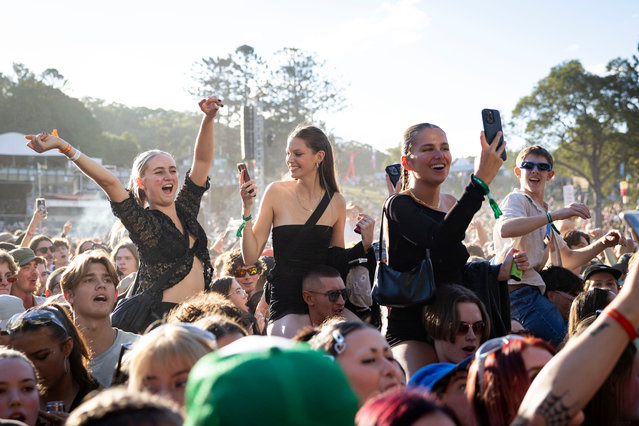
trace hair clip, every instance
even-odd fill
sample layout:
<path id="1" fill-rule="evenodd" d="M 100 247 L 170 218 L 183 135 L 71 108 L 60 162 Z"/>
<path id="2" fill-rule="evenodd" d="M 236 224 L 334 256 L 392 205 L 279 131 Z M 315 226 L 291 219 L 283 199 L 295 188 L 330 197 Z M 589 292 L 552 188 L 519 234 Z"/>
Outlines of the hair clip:
<path id="1" fill-rule="evenodd" d="M 335 330 L 332 332 L 332 336 L 334 341 L 333 347 L 337 355 L 339 355 L 343 353 L 346 348 L 345 339 L 340 330 Z"/>

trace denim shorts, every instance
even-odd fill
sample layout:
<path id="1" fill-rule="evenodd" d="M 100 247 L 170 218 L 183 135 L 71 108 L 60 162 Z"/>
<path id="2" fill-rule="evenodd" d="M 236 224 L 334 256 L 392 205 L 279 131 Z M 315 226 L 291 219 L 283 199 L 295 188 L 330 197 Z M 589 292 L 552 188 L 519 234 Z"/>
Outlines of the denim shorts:
<path id="1" fill-rule="evenodd" d="M 567 326 L 565 321 L 558 310 L 551 301 L 541 294 L 537 286 L 525 286 L 510 293 L 511 307 L 511 318 L 520 322 L 524 328 L 531 332 L 535 336 L 544 339 L 556 347 L 562 342 L 567 333 Z"/>

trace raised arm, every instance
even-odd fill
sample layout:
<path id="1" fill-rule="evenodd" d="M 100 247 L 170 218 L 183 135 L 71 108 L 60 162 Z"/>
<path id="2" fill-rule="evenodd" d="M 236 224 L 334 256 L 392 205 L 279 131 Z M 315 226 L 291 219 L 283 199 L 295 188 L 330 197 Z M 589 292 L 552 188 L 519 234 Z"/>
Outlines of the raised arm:
<path id="1" fill-rule="evenodd" d="M 120 202 L 124 200 L 128 197 L 128 192 L 114 174 L 72 146 L 67 142 L 60 138 L 46 133 L 41 133 L 37 135 L 28 135 L 24 136 L 30 141 L 26 145 L 38 153 L 41 153 L 53 149 L 58 149 L 71 160 L 72 160 L 79 169 L 103 189 L 110 201 L 116 202 Z"/>
<path id="2" fill-rule="evenodd" d="M 246 221 L 242 234 L 241 248 L 244 265 L 250 265 L 255 263 L 259 258 L 267 242 L 269 233 L 273 224 L 274 214 L 274 202 L 276 202 L 277 192 L 276 184 L 271 184 L 267 188 L 261 204 L 257 218 Z M 252 179 L 244 183 L 243 176 L 240 176 L 240 194 L 242 198 L 243 206 L 242 212 L 243 218 L 253 217 L 251 211 L 257 191 L 257 187 Z"/>
<path id="3" fill-rule="evenodd" d="M 504 220 L 501 226 L 501 238 L 514 238 L 526 235 L 539 228 L 548 224 L 548 216 L 544 214 L 533 216 L 514 217 Z M 580 203 L 573 203 L 569 206 L 549 213 L 552 220 L 568 219 L 574 217 L 580 217 L 586 219 L 591 217 L 588 207 Z"/>
<path id="4" fill-rule="evenodd" d="M 25 234 L 19 247 L 29 247 L 31 241 L 36 234 L 38 227 L 39 223 L 47 218 L 47 213 L 36 206 L 34 206 L 34 210 L 32 218 L 25 232 Z"/>
<path id="5" fill-rule="evenodd" d="M 596 392 L 614 367 L 619 357 L 628 343 L 629 335 L 619 321 L 605 313 L 600 315 L 587 331 L 570 341 L 541 371 L 529 388 L 520 406 L 518 415 L 511 425 L 564 425 L 577 416 Z M 629 322 L 626 326 L 636 330 L 639 325 L 639 264 L 635 264 L 619 294 L 609 305 L 604 312 L 612 308 Z"/>
<path id="6" fill-rule="evenodd" d="M 198 186 L 204 186 L 213 160 L 214 144 L 214 127 L 213 122 L 218 110 L 224 105 L 216 96 L 212 96 L 202 100 L 198 104 L 204 115 L 196 141 L 190 175 L 191 180 Z"/>
<path id="7" fill-rule="evenodd" d="M 586 247 L 578 249 L 571 249 L 566 246 L 561 251 L 561 256 L 562 262 L 566 268 L 573 269 L 585 264 L 607 248 L 616 246 L 617 245 L 625 245 L 629 242 L 623 237 L 619 231 L 613 230 Z"/>

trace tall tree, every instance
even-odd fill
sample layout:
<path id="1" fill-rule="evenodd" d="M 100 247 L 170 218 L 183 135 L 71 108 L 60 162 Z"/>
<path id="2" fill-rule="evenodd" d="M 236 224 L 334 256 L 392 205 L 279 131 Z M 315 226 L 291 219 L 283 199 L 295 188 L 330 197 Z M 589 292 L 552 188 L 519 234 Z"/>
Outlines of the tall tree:
<path id="1" fill-rule="evenodd" d="M 513 112 L 513 121 L 525 127 L 526 138 L 529 144 L 537 143 L 554 150 L 555 163 L 560 169 L 582 177 L 589 183 L 594 195 L 596 225 L 601 227 L 604 195 L 612 192 L 619 179 L 619 166 L 627 158 L 638 151 L 636 138 L 629 135 L 632 114 L 623 114 L 620 104 L 633 103 L 629 89 L 623 87 L 623 77 L 619 72 L 615 72 L 614 61 L 609 64 L 609 74 L 601 76 L 586 71 L 579 61 L 573 60 L 552 68 L 548 76 L 539 81 L 531 94 L 520 99 Z M 630 87 L 637 87 L 636 62 L 634 62 L 635 78 Z"/>

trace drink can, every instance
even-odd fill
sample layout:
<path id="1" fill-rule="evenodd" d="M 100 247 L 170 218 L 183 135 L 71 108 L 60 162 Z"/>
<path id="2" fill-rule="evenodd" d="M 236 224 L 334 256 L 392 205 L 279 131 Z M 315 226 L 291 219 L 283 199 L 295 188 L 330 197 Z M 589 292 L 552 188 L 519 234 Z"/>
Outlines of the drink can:
<path id="1" fill-rule="evenodd" d="M 47 401 L 46 411 L 49 412 L 65 412 L 65 402 L 63 401 L 49 401 L 48 403 Z"/>

